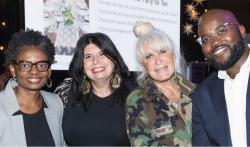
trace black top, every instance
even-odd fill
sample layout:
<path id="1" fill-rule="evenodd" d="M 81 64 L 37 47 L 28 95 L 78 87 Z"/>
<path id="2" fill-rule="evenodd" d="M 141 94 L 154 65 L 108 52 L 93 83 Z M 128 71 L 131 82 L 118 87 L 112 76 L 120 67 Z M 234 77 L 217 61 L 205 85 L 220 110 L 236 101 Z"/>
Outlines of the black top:
<path id="1" fill-rule="evenodd" d="M 27 146 L 55 146 L 55 145 L 48 123 L 45 115 L 44 108 L 47 108 L 47 106 L 45 102 L 43 102 L 43 105 L 41 109 L 37 112 L 33 114 L 27 114 L 20 111 L 20 110 L 15 113 L 14 115 L 23 115 L 24 127 L 26 140 Z"/>
<path id="2" fill-rule="evenodd" d="M 73 106 L 69 106 L 65 108 L 63 119 L 63 131 L 66 142 L 68 145 L 81 146 L 128 146 L 130 145 L 126 131 L 125 116 L 125 105 L 120 103 L 113 103 L 113 95 L 103 98 L 101 98 L 92 93 L 91 92 L 90 98 L 91 96 L 91 103 L 86 113 L 81 105 L 72 107 Z"/>

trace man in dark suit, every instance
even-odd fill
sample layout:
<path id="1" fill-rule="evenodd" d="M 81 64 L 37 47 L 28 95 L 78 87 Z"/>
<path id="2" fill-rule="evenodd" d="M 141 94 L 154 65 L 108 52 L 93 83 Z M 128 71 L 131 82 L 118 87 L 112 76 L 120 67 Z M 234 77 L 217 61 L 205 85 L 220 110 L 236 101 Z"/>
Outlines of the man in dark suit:
<path id="1" fill-rule="evenodd" d="M 230 11 L 219 9 L 211 9 L 202 16 L 198 25 L 198 33 L 200 37 L 198 40 L 201 44 L 203 52 L 209 64 L 219 71 L 214 73 L 198 86 L 193 95 L 192 129 L 192 142 L 194 146 L 250 146 L 250 83 L 249 79 L 250 63 L 249 48 L 245 41 L 246 31 L 243 25 L 240 24 L 234 14 Z"/>

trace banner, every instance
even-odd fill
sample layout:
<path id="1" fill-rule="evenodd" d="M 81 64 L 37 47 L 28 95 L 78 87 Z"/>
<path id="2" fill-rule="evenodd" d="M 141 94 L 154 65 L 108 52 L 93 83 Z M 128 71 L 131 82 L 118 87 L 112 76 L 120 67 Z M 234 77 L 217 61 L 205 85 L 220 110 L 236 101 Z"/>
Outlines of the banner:
<path id="1" fill-rule="evenodd" d="M 56 56 L 57 64 L 53 65 L 51 69 L 62 70 L 67 70 L 73 54 L 78 38 L 88 32 L 102 32 L 108 35 L 112 39 L 126 63 L 131 71 L 136 71 L 140 70 L 140 67 L 136 61 L 135 56 L 135 46 L 137 39 L 133 33 L 133 26 L 138 21 L 147 21 L 152 23 L 156 28 L 161 30 L 168 34 L 174 42 L 177 50 L 179 50 L 180 46 L 180 0 L 25 0 L 25 28 L 32 28 L 44 32 L 52 41 L 55 45 L 56 49 Z"/>

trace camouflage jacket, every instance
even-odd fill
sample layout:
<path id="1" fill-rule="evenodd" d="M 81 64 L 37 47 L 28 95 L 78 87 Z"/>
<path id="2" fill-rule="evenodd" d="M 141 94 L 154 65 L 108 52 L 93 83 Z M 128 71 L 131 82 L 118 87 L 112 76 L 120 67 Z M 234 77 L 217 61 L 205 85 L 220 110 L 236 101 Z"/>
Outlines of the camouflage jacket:
<path id="1" fill-rule="evenodd" d="M 126 121 L 127 129 L 130 140 L 132 146 L 191 146 L 191 137 L 192 132 L 191 127 L 192 101 L 190 97 L 195 87 L 194 85 L 182 77 L 178 73 L 175 79 L 181 88 L 181 95 L 180 102 L 182 110 L 182 114 L 181 115 L 173 104 L 169 102 L 167 98 L 159 91 L 157 89 L 152 80 L 145 76 L 144 79 L 139 81 L 139 87 L 130 94 L 127 99 L 126 106 Z"/>

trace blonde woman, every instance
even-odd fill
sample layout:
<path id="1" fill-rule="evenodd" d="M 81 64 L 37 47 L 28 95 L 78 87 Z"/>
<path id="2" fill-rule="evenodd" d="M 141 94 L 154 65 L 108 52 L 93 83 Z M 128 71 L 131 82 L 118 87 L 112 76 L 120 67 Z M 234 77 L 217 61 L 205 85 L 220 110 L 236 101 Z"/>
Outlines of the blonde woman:
<path id="1" fill-rule="evenodd" d="M 187 80 L 180 74 L 176 70 L 176 58 L 174 45 L 171 40 L 164 32 L 157 30 L 149 23 L 142 23 L 137 24 L 134 32 L 139 38 L 136 48 L 136 52 L 138 63 L 143 67 L 143 73 L 138 79 L 139 87 L 128 96 L 126 104 L 126 112 L 127 118 L 126 122 L 130 141 L 133 146 L 159 146 L 163 145 L 170 146 L 191 146 L 191 136 L 192 132 L 191 127 L 192 100 L 190 98 L 194 88 L 194 85 Z M 143 26 L 143 29 L 139 28 Z"/>

